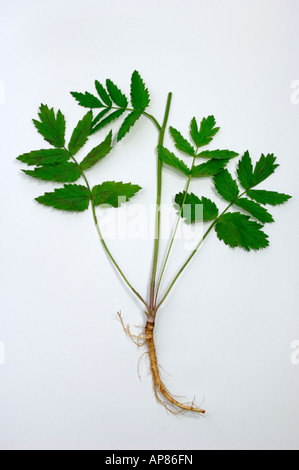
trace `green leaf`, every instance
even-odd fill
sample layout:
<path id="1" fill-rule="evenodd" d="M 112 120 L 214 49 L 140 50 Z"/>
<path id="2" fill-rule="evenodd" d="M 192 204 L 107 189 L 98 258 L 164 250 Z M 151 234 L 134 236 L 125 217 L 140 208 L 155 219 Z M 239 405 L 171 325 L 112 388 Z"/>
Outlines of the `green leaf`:
<path id="1" fill-rule="evenodd" d="M 92 123 L 92 127 L 96 127 L 94 126 L 108 113 L 111 109 L 110 107 L 106 107 L 108 108 L 105 108 L 99 113 L 97 115 L 93 120 Z"/>
<path id="2" fill-rule="evenodd" d="M 198 129 L 198 125 L 195 117 L 192 119 L 190 127 L 190 133 L 193 140 L 197 148 L 209 144 L 213 139 L 213 138 L 220 128 L 219 127 L 215 127 L 216 123 L 214 116 L 208 116 L 207 118 L 203 118 L 201 122 L 200 129 Z"/>
<path id="3" fill-rule="evenodd" d="M 239 154 L 233 151 L 225 150 L 216 150 L 210 151 L 206 150 L 206 151 L 201 152 L 195 156 L 202 158 L 224 159 L 227 160 L 237 157 Z"/>
<path id="4" fill-rule="evenodd" d="M 29 165 L 29 166 L 36 165 L 44 165 L 60 163 L 66 162 L 70 159 L 70 155 L 67 150 L 63 149 L 58 149 L 43 149 L 26 153 L 17 157 L 17 161 L 18 160 Z"/>
<path id="5" fill-rule="evenodd" d="M 76 164 L 71 162 L 65 163 L 59 163 L 52 165 L 48 165 L 35 168 L 33 171 L 29 170 L 21 170 L 26 174 L 35 178 L 36 178 L 48 181 L 53 181 L 66 183 L 69 182 L 75 182 L 80 178 L 81 174 L 80 170 Z"/>
<path id="6" fill-rule="evenodd" d="M 47 105 L 41 104 L 40 109 L 39 115 L 40 121 L 34 119 L 33 122 L 38 131 L 44 138 L 48 142 L 55 147 L 59 148 L 64 147 L 65 143 L 65 119 L 63 115 L 59 109 L 55 117 L 54 108 L 49 109 Z"/>
<path id="7" fill-rule="evenodd" d="M 215 227 L 216 232 L 219 239 L 224 241 L 225 244 L 234 247 L 241 247 L 248 251 L 252 250 L 257 250 L 269 246 L 268 236 L 261 230 L 263 226 L 254 221 L 251 221 L 249 216 L 237 212 L 235 213 L 227 213 L 220 218 Z"/>
<path id="8" fill-rule="evenodd" d="M 129 183 L 125 183 L 112 181 L 107 181 L 92 188 L 92 196 L 95 206 L 104 205 L 108 205 L 112 206 L 116 208 L 120 206 L 124 202 L 126 202 L 136 194 L 141 188 L 140 186 Z"/>
<path id="9" fill-rule="evenodd" d="M 64 185 L 64 188 L 56 189 L 52 192 L 36 198 L 36 201 L 44 205 L 52 207 L 56 209 L 67 211 L 83 212 L 88 209 L 90 198 L 90 193 L 87 187 L 79 185 L 74 185 Z"/>
<path id="10" fill-rule="evenodd" d="M 110 107 L 112 106 L 112 102 L 107 92 L 103 86 L 100 82 L 96 80 L 95 82 L 95 86 L 98 93 L 104 104 Z"/>
<path id="11" fill-rule="evenodd" d="M 144 83 L 138 72 L 135 70 L 132 75 L 131 80 L 131 102 L 134 109 L 138 110 L 142 110 L 142 111 L 149 106 L 150 101 L 149 92 Z"/>
<path id="12" fill-rule="evenodd" d="M 232 177 L 230 173 L 225 169 L 213 178 L 214 180 L 215 187 L 219 194 L 226 200 L 230 202 L 234 201 L 237 198 L 239 194 L 239 189 L 237 183 Z"/>
<path id="13" fill-rule="evenodd" d="M 91 131 L 91 125 L 93 116 L 91 111 L 89 111 L 83 118 L 83 119 L 79 121 L 72 134 L 69 144 L 68 148 L 71 154 L 74 155 L 83 147 L 86 142 Z"/>
<path id="14" fill-rule="evenodd" d="M 176 148 L 185 153 L 191 156 L 195 156 L 195 150 L 191 144 L 183 137 L 179 131 L 172 127 L 170 127 L 169 130 L 172 137 L 174 141 Z"/>
<path id="15" fill-rule="evenodd" d="M 273 154 L 269 154 L 266 156 L 262 154 L 260 160 L 256 163 L 254 171 L 253 178 L 252 187 L 256 186 L 257 185 L 266 179 L 272 174 L 273 174 L 275 170 L 279 165 L 275 164 L 276 158 Z"/>
<path id="16" fill-rule="evenodd" d="M 132 113 L 128 114 L 128 115 L 125 119 L 118 133 L 117 140 L 118 141 L 119 141 L 129 132 L 131 128 L 141 116 L 142 115 L 142 111 L 133 111 Z"/>
<path id="17" fill-rule="evenodd" d="M 103 103 L 95 96 L 92 94 L 88 92 L 82 93 L 74 92 L 70 92 L 70 93 L 78 102 L 80 106 L 93 109 L 94 108 L 100 108 L 104 107 Z"/>
<path id="18" fill-rule="evenodd" d="M 239 180 L 244 189 L 248 189 L 252 186 L 253 182 L 253 165 L 248 151 L 246 151 L 244 155 L 239 162 L 237 172 Z"/>
<path id="19" fill-rule="evenodd" d="M 223 160 L 211 159 L 211 160 L 207 162 L 197 166 L 194 166 L 191 172 L 192 177 L 198 178 L 201 177 L 209 177 L 217 175 L 218 173 L 224 169 L 228 162 L 228 160 Z"/>
<path id="20" fill-rule="evenodd" d="M 282 204 L 292 198 L 293 197 L 282 193 L 280 193 L 271 191 L 261 190 L 249 190 L 247 193 L 248 196 L 255 201 L 264 205 L 270 205 L 274 206 Z"/>
<path id="21" fill-rule="evenodd" d="M 158 154 L 160 159 L 166 164 L 178 170 L 182 173 L 187 176 L 189 176 L 190 172 L 189 168 L 187 166 L 183 161 L 178 159 L 175 155 L 166 148 L 162 146 L 158 145 Z"/>
<path id="22" fill-rule="evenodd" d="M 219 212 L 217 207 L 214 202 L 207 198 L 203 197 L 201 199 L 192 193 L 178 193 L 175 197 L 176 208 L 179 208 L 182 218 L 184 218 L 186 223 L 194 223 L 200 221 L 205 221 L 203 222 L 211 221 L 217 218 Z M 183 205 L 183 211 L 181 211 Z"/>
<path id="23" fill-rule="evenodd" d="M 107 89 L 110 96 L 112 100 L 115 104 L 121 108 L 127 108 L 128 104 L 128 100 L 127 98 L 115 84 L 109 79 L 107 79 L 106 82 Z"/>
<path id="24" fill-rule="evenodd" d="M 80 164 L 80 168 L 83 170 L 86 170 L 90 168 L 107 155 L 111 151 L 112 147 L 112 131 L 110 131 L 110 132 L 102 143 L 97 146 L 98 147 L 93 148 L 83 160 Z"/>
<path id="25" fill-rule="evenodd" d="M 274 222 L 274 220 L 272 216 L 265 208 L 261 206 L 257 203 L 247 199 L 248 198 L 240 198 L 235 202 L 235 206 L 236 205 L 252 215 L 252 216 L 260 221 L 260 222 L 265 223 L 269 223 Z"/>
<path id="26" fill-rule="evenodd" d="M 125 111 L 125 109 L 118 109 L 109 115 L 95 126 L 93 127 L 92 128 L 90 134 L 93 134 L 121 116 Z"/>

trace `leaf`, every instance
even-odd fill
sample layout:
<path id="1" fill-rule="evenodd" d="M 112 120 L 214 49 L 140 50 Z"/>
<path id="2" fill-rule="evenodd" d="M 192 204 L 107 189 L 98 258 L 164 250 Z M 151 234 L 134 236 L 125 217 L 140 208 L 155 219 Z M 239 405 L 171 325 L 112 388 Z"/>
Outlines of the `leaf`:
<path id="1" fill-rule="evenodd" d="M 293 197 L 282 193 L 280 193 L 271 191 L 261 190 L 251 190 L 247 192 L 247 194 L 250 198 L 255 200 L 255 201 L 264 205 L 270 205 L 274 206 L 282 204 L 292 198 Z"/>
<path id="2" fill-rule="evenodd" d="M 121 108 L 127 108 L 128 104 L 128 100 L 127 98 L 115 84 L 109 79 L 107 79 L 106 82 L 107 89 L 110 96 L 112 100 L 115 104 Z"/>
<path id="3" fill-rule="evenodd" d="M 93 120 L 92 123 L 92 127 L 94 127 L 102 118 L 103 117 L 112 109 L 108 107 L 106 108 L 105 108 L 99 113 L 97 115 Z"/>
<path id="4" fill-rule="evenodd" d="M 275 170 L 279 165 L 275 164 L 276 158 L 273 154 L 269 154 L 266 156 L 262 154 L 260 160 L 256 163 L 254 171 L 253 178 L 252 187 L 256 186 L 257 185 L 266 179 L 272 174 L 273 174 Z"/>
<path id="5" fill-rule="evenodd" d="M 125 111 L 125 109 L 118 109 L 109 115 L 98 124 L 96 126 L 92 127 L 90 134 L 93 134 L 121 116 Z"/>
<path id="6" fill-rule="evenodd" d="M 108 205 L 112 206 L 116 208 L 120 206 L 122 202 L 126 202 L 136 194 L 141 188 L 140 186 L 129 183 L 125 183 L 112 181 L 107 181 L 92 188 L 92 196 L 95 206 L 104 205 Z"/>
<path id="7" fill-rule="evenodd" d="M 88 92 L 82 93 L 74 92 L 70 92 L 70 93 L 78 102 L 80 106 L 88 108 L 100 108 L 104 107 L 103 103 L 95 96 L 92 94 Z"/>
<path id="8" fill-rule="evenodd" d="M 201 122 L 200 129 L 198 129 L 198 125 L 195 117 L 192 119 L 190 127 L 190 133 L 193 140 L 197 148 L 209 144 L 213 140 L 213 136 L 219 131 L 220 127 L 215 127 L 216 123 L 214 116 L 208 116 L 207 118 L 203 118 Z"/>
<path id="9" fill-rule="evenodd" d="M 132 75 L 131 80 L 131 101 L 132 105 L 135 110 L 142 110 L 142 111 L 149 106 L 150 101 L 149 92 L 144 83 L 139 73 L 135 70 Z"/>
<path id="10" fill-rule="evenodd" d="M 132 113 L 128 114 L 128 115 L 125 119 L 120 129 L 119 130 L 117 138 L 117 141 L 119 141 L 129 132 L 131 128 L 141 116 L 142 115 L 142 111 L 133 111 Z"/>
<path id="11" fill-rule="evenodd" d="M 17 161 L 18 160 L 29 165 L 29 166 L 36 165 L 43 165 L 59 163 L 68 162 L 70 155 L 67 150 L 63 149 L 54 149 L 43 149 L 26 153 L 17 157 Z"/>
<path id="12" fill-rule="evenodd" d="M 240 198 L 235 202 L 235 206 L 236 205 L 252 215 L 252 216 L 260 221 L 260 222 L 265 223 L 269 223 L 274 222 L 274 220 L 272 216 L 266 209 L 255 202 L 251 201 L 246 198 Z"/>
<path id="13" fill-rule="evenodd" d="M 87 187 L 79 185 L 74 185 L 64 185 L 64 188 L 56 189 L 52 192 L 36 198 L 36 201 L 43 205 L 50 206 L 56 209 L 67 211 L 83 212 L 88 209 L 90 198 L 90 193 Z"/>
<path id="14" fill-rule="evenodd" d="M 183 137 L 179 131 L 172 127 L 170 127 L 169 130 L 172 137 L 174 141 L 176 148 L 185 153 L 191 156 L 195 156 L 195 150 L 191 144 Z"/>
<path id="15" fill-rule="evenodd" d="M 83 118 L 83 119 L 79 121 L 72 134 L 69 144 L 68 148 L 71 154 L 74 155 L 83 147 L 87 140 L 91 130 L 92 117 L 92 113 L 90 110 Z"/>
<path id="16" fill-rule="evenodd" d="M 252 250 L 257 250 L 269 246 L 268 236 L 261 230 L 263 226 L 256 222 L 250 220 L 250 217 L 237 212 L 233 213 L 227 213 L 220 218 L 215 227 L 218 238 L 231 247 L 241 247 L 248 251 Z"/>
<path id="17" fill-rule="evenodd" d="M 35 178 L 36 178 L 48 181 L 53 181 L 66 183 L 69 182 L 75 182 L 80 178 L 81 174 L 80 170 L 76 164 L 71 162 L 67 163 L 58 163 L 53 165 L 49 165 L 38 167 L 33 170 L 21 170 L 26 174 Z"/>
<path id="18" fill-rule="evenodd" d="M 111 151 L 112 147 L 112 131 L 110 131 L 110 132 L 102 143 L 97 146 L 98 147 L 93 148 L 83 160 L 80 164 L 80 168 L 83 170 L 87 170 L 88 169 L 94 165 L 100 160 L 106 156 Z"/>
<path id="19" fill-rule="evenodd" d="M 239 189 L 237 183 L 232 177 L 230 173 L 225 169 L 213 178 L 214 180 L 215 187 L 219 194 L 226 200 L 230 202 L 234 201 L 237 198 L 239 194 Z"/>
<path id="20" fill-rule="evenodd" d="M 39 113 L 40 121 L 34 119 L 33 122 L 38 131 L 44 138 L 48 142 L 55 147 L 59 148 L 64 147 L 65 143 L 65 119 L 63 115 L 59 109 L 55 117 L 54 108 L 49 109 L 47 105 L 41 104 Z"/>
<path id="21" fill-rule="evenodd" d="M 210 151 L 206 150 L 196 155 L 197 157 L 204 158 L 223 159 L 228 160 L 237 157 L 239 154 L 233 151 L 225 150 L 216 150 Z"/>
<path id="22" fill-rule="evenodd" d="M 160 159 L 166 164 L 174 168 L 187 176 L 189 176 L 190 172 L 189 168 L 187 166 L 183 161 L 178 159 L 175 155 L 166 148 L 162 146 L 158 145 L 158 154 Z"/>
<path id="23" fill-rule="evenodd" d="M 98 93 L 104 104 L 110 107 L 112 106 L 112 102 L 107 92 L 103 86 L 100 82 L 96 80 L 95 82 L 95 86 Z"/>
<path id="24" fill-rule="evenodd" d="M 228 160 L 222 160 L 212 159 L 206 163 L 196 166 L 194 166 L 191 172 L 192 177 L 198 178 L 201 177 L 209 177 L 217 175 L 218 173 L 224 169 L 228 162 Z"/>
<path id="25" fill-rule="evenodd" d="M 211 200 L 204 197 L 201 199 L 194 194 L 187 193 L 183 192 L 184 193 L 178 193 L 175 197 L 176 208 L 180 208 L 180 212 L 183 205 L 183 210 L 181 213 L 181 217 L 184 218 L 186 223 L 194 223 L 200 221 L 204 221 L 204 222 L 213 220 L 217 218 L 219 212 L 217 206 Z"/>
<path id="26" fill-rule="evenodd" d="M 248 190 L 251 186 L 252 188 L 253 180 L 253 165 L 248 151 L 246 151 L 244 155 L 239 162 L 237 172 L 239 180 L 244 189 Z"/>

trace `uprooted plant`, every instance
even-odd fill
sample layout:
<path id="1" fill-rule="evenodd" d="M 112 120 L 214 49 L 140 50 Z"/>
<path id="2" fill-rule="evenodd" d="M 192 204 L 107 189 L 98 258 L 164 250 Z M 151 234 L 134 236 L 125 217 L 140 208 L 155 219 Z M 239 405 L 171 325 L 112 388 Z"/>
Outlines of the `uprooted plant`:
<path id="1" fill-rule="evenodd" d="M 274 222 L 273 217 L 264 206 L 269 205 L 276 206 L 285 202 L 291 197 L 281 193 L 255 188 L 274 172 L 278 166 L 274 154 L 262 155 L 254 165 L 247 150 L 237 164 L 238 183 L 226 168 L 230 160 L 240 155 L 232 150 L 210 150 L 204 149 L 219 131 L 214 116 L 203 118 L 199 124 L 195 117 L 191 120 L 189 141 L 175 127 L 169 127 L 169 131 L 177 150 L 191 161 L 189 165 L 164 146 L 164 137 L 167 129 L 172 93 L 168 95 L 164 117 L 162 123 L 146 111 L 150 103 L 149 93 L 138 72 L 134 71 L 131 80 L 131 108 L 127 97 L 110 79 L 106 80 L 106 87 L 95 80 L 96 95 L 88 92 L 82 93 L 70 92 L 81 106 L 89 109 L 76 126 L 67 145 L 65 141 L 65 118 L 60 110 L 56 111 L 46 105 L 40 105 L 39 120 L 33 120 L 35 127 L 52 148 L 28 152 L 18 157 L 20 161 L 36 168 L 32 170 L 23 170 L 27 175 L 44 180 L 65 183 L 62 187 L 36 198 L 38 203 L 65 211 L 84 212 L 90 205 L 95 226 L 104 249 L 123 281 L 139 300 L 145 309 L 146 324 L 142 334 L 134 336 L 119 316 L 125 331 L 138 346 L 146 346 L 149 357 L 154 390 L 157 400 L 174 413 L 185 411 L 205 413 L 193 403 L 181 403 L 169 392 L 161 379 L 157 359 L 154 339 L 155 321 L 160 308 L 168 296 L 177 280 L 198 252 L 208 235 L 215 229 L 218 238 L 231 247 L 240 247 L 248 251 L 262 249 L 269 245 L 268 237 L 263 230 L 264 224 Z M 98 132 L 124 114 L 126 116 L 117 134 L 117 142 L 123 138 L 143 115 L 152 122 L 158 133 L 156 213 L 153 258 L 149 290 L 149 296 L 147 300 L 135 289 L 122 270 L 104 240 L 97 216 L 97 206 L 118 208 L 121 203 L 129 201 L 142 187 L 136 184 L 111 181 L 105 181 L 91 188 L 87 175 L 91 168 L 112 151 L 112 131 L 79 162 L 77 154 L 82 150 L 90 135 Z M 177 218 L 166 254 L 158 271 L 160 244 L 162 173 L 165 164 L 185 177 L 185 189 L 174 197 Z M 164 293 L 160 294 L 161 284 L 169 258 L 171 254 L 181 220 L 190 224 L 201 222 L 208 224 L 201 240 L 175 275 Z M 229 204 L 221 213 L 215 203 L 205 196 L 200 197 L 189 191 L 191 179 L 211 178 L 218 193 Z M 73 184 L 81 178 L 84 185 Z M 94 116 L 96 109 L 101 110 Z"/>

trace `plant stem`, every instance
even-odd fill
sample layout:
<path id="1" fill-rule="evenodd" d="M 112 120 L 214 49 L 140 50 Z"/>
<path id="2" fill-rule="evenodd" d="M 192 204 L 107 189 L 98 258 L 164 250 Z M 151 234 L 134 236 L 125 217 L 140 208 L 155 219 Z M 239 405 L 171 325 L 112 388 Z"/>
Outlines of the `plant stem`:
<path id="1" fill-rule="evenodd" d="M 170 254 L 177 232 L 182 215 L 184 206 L 189 188 L 191 182 L 192 176 L 192 171 L 195 163 L 197 151 L 199 151 L 197 147 L 193 160 L 189 176 L 188 177 L 186 185 L 184 192 L 184 195 L 180 210 L 178 214 L 177 220 L 171 239 L 167 253 L 165 259 L 161 272 L 159 279 L 159 280 L 156 291 L 155 300 L 155 304 L 156 304 L 159 291 L 162 280 L 166 267 Z"/>
<path id="2" fill-rule="evenodd" d="M 158 310 L 164 302 L 168 296 L 173 287 L 177 280 L 191 261 L 209 234 L 220 219 L 230 208 L 235 202 L 245 194 L 246 194 L 246 191 L 240 195 L 226 207 L 226 208 L 213 222 L 205 233 L 204 235 L 196 247 L 186 261 L 178 272 L 173 280 L 170 285 L 166 293 L 162 299 L 156 307 L 156 310 Z"/>
<path id="3" fill-rule="evenodd" d="M 160 242 L 160 227 L 161 215 L 160 211 L 161 205 L 162 183 L 162 162 L 158 155 L 157 160 L 157 186 L 156 207 L 155 230 L 155 236 L 154 249 L 152 271 L 151 279 L 150 284 L 150 299 L 149 306 L 151 311 L 153 312 L 154 308 L 155 288 L 156 276 Z M 170 108 L 172 97 L 172 93 L 169 93 L 167 100 L 163 123 L 159 133 L 159 140 L 158 144 L 163 146 L 165 132 L 169 116 Z"/>
<path id="4" fill-rule="evenodd" d="M 159 132 L 161 131 L 161 127 L 156 118 L 152 115 L 144 111 L 143 110 L 143 115 L 151 120 L 157 128 Z M 129 108 L 125 108 L 125 111 L 129 111 L 131 112 L 136 111 L 136 110 Z M 119 110 L 124 108 L 114 107 L 112 105 L 111 109 Z"/>
<path id="5" fill-rule="evenodd" d="M 106 253 L 109 258 L 121 276 L 124 281 L 131 290 L 136 296 L 145 306 L 148 310 L 148 305 L 139 293 L 134 288 L 128 280 L 114 258 L 109 249 L 104 239 L 100 229 L 96 213 L 94 202 L 91 195 L 92 195 L 91 188 L 84 172 L 81 168 L 75 157 L 65 148 L 68 152 L 70 154 L 71 158 L 76 164 L 80 170 L 82 176 L 90 193 L 91 206 L 92 210 L 93 218 L 95 225 L 97 231 L 101 242 Z"/>

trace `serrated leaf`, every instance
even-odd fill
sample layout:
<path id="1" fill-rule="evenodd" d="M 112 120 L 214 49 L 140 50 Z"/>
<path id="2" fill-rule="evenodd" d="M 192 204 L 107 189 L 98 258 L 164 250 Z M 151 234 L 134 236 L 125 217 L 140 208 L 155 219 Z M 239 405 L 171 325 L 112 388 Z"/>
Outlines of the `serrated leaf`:
<path id="1" fill-rule="evenodd" d="M 252 161 L 250 155 L 248 151 L 246 151 L 243 156 L 239 162 L 237 170 L 238 177 L 241 184 L 243 188 L 247 190 L 248 189 L 252 186 L 253 182 L 253 166 Z"/>
<path id="2" fill-rule="evenodd" d="M 46 193 L 42 196 L 36 198 L 36 201 L 44 205 L 52 207 L 56 209 L 67 211 L 78 212 L 82 212 L 88 209 L 89 204 L 90 200 L 90 193 L 87 187 L 79 185 L 64 185 L 64 188 L 56 189 L 50 193 Z"/>
<path id="3" fill-rule="evenodd" d="M 189 168 L 187 166 L 183 161 L 179 159 L 171 152 L 166 148 L 162 146 L 158 146 L 158 154 L 160 159 L 166 164 L 174 168 L 182 173 L 187 176 L 189 176 L 190 172 Z"/>
<path id="4" fill-rule="evenodd" d="M 213 138 L 220 128 L 216 127 L 216 122 L 214 116 L 208 116 L 207 118 L 203 118 L 201 122 L 200 129 L 198 129 L 198 125 L 195 117 L 192 119 L 190 127 L 190 133 L 193 140 L 197 148 L 209 144 L 213 139 Z"/>
<path id="5" fill-rule="evenodd" d="M 231 247 L 241 247 L 248 251 L 252 250 L 257 250 L 269 246 L 268 236 L 261 230 L 263 226 L 256 222 L 250 220 L 250 217 L 240 213 L 236 212 L 234 213 L 228 213 L 222 216 L 216 224 L 215 228 L 218 238 Z"/>
<path id="6" fill-rule="evenodd" d="M 65 119 L 63 115 L 59 109 L 56 116 L 53 108 L 49 109 L 47 105 L 41 104 L 40 109 L 39 115 L 40 121 L 34 119 L 33 122 L 38 131 L 44 138 L 48 142 L 55 147 L 59 148 L 64 147 L 65 143 Z"/>
<path id="7" fill-rule="evenodd" d="M 108 112 L 112 109 L 109 107 L 105 108 L 101 111 L 101 112 L 96 115 L 92 122 L 92 127 L 96 127 L 95 126 Z"/>
<path id="8" fill-rule="evenodd" d="M 142 111 L 133 111 L 126 117 L 122 125 L 119 130 L 117 138 L 117 141 L 120 141 L 130 130 L 133 125 L 134 127 L 134 125 L 141 116 L 142 115 Z"/>
<path id="9" fill-rule="evenodd" d="M 213 180 L 214 180 L 215 187 L 219 194 L 226 200 L 230 202 L 234 201 L 238 196 L 239 194 L 239 189 L 237 183 L 232 177 L 230 173 L 229 173 L 227 169 L 226 169 L 215 176 L 214 176 Z"/>
<path id="10" fill-rule="evenodd" d="M 193 193 L 178 193 L 175 197 L 176 208 L 180 209 L 181 217 L 184 218 L 186 223 L 194 223 L 200 221 L 205 221 L 203 222 L 211 221 L 217 218 L 219 212 L 217 207 L 214 202 L 207 198 L 203 197 L 201 199 Z"/>
<path id="11" fill-rule="evenodd" d="M 75 182 L 80 178 L 81 174 L 80 170 L 76 164 L 71 162 L 65 163 L 58 163 L 53 165 L 49 165 L 38 167 L 33 170 L 21 170 L 26 174 L 32 177 L 47 181 L 53 181 L 67 183 Z"/>
<path id="12" fill-rule="evenodd" d="M 248 198 L 240 198 L 235 202 L 235 206 L 236 205 L 252 215 L 252 216 L 260 221 L 260 222 L 265 223 L 269 223 L 274 222 L 274 220 L 272 216 L 265 208 L 261 206 L 257 203 L 247 199 Z"/>
<path id="13" fill-rule="evenodd" d="M 112 102 L 106 90 L 100 82 L 96 80 L 95 82 L 95 86 L 98 93 L 104 104 L 110 107 L 112 106 Z"/>
<path id="14" fill-rule="evenodd" d="M 169 130 L 172 137 L 174 141 L 176 148 L 185 153 L 191 156 L 195 156 L 195 150 L 191 144 L 183 137 L 179 131 L 172 127 L 170 127 Z"/>
<path id="15" fill-rule="evenodd" d="M 263 153 L 260 159 L 257 163 L 256 163 L 253 175 L 253 179 L 252 186 L 253 187 L 257 185 L 266 179 L 272 174 L 273 174 L 275 170 L 279 165 L 275 164 L 276 158 L 273 154 L 268 154 L 266 157 Z"/>
<path id="16" fill-rule="evenodd" d="M 107 79 L 106 82 L 107 89 L 110 96 L 112 100 L 115 104 L 121 108 L 127 108 L 128 104 L 128 100 L 127 98 L 115 84 L 109 79 Z"/>
<path id="17" fill-rule="evenodd" d="M 216 175 L 224 169 L 228 162 L 228 160 L 223 160 L 211 159 L 211 160 L 207 162 L 197 166 L 194 166 L 191 172 L 192 177 L 198 178 L 203 177 L 211 177 Z"/>
<path id="18" fill-rule="evenodd" d="M 233 151 L 227 150 L 216 150 L 210 151 L 206 150 L 206 151 L 201 152 L 195 156 L 202 158 L 207 158 L 220 159 L 229 160 L 238 156 L 239 154 Z"/>
<path id="19" fill-rule="evenodd" d="M 112 131 L 110 131 L 110 132 L 102 143 L 97 146 L 98 147 L 93 148 L 83 160 L 80 164 L 80 168 L 83 170 L 86 170 L 90 168 L 107 155 L 111 151 L 112 147 Z"/>
<path id="20" fill-rule="evenodd" d="M 90 134 L 93 134 L 104 127 L 112 122 L 121 116 L 125 111 L 125 109 L 118 109 L 109 115 L 101 121 L 95 126 L 91 128 Z"/>
<path id="21" fill-rule="evenodd" d="M 87 108 L 91 108 L 91 109 L 104 107 L 103 103 L 95 96 L 92 94 L 88 92 L 83 93 L 75 92 L 70 92 L 70 93 L 78 102 L 80 106 Z"/>
<path id="22" fill-rule="evenodd" d="M 261 204 L 266 205 L 270 205 L 274 206 L 282 204 L 292 198 L 293 197 L 282 193 L 280 193 L 271 191 L 261 190 L 249 190 L 248 192 L 247 190 L 247 195 L 252 199 Z"/>
<path id="23" fill-rule="evenodd" d="M 39 166 L 42 165 L 47 165 L 66 162 L 70 159 L 70 155 L 67 150 L 63 149 L 58 149 L 43 149 L 29 152 L 19 156 L 16 159 L 30 166 L 35 165 Z"/>
<path id="24" fill-rule="evenodd" d="M 130 183 L 117 182 L 113 181 L 108 181 L 96 186 L 92 190 L 92 195 L 93 201 L 96 206 L 103 205 L 109 205 L 116 208 L 120 206 L 122 203 L 126 202 L 136 194 L 141 188 L 139 185 L 134 185 Z"/>
<path id="25" fill-rule="evenodd" d="M 149 92 L 144 83 L 139 73 L 135 70 L 132 75 L 131 80 L 131 101 L 132 105 L 135 110 L 142 110 L 142 111 L 149 106 L 150 101 Z"/>
<path id="26" fill-rule="evenodd" d="M 74 155 L 83 147 L 87 140 L 90 134 L 91 130 L 91 125 L 93 116 L 91 111 L 89 111 L 83 118 L 83 119 L 79 121 L 72 134 L 69 144 L 68 148 L 71 154 Z"/>

